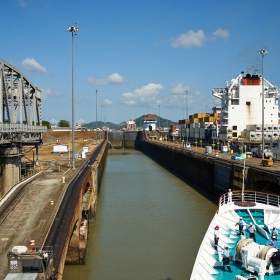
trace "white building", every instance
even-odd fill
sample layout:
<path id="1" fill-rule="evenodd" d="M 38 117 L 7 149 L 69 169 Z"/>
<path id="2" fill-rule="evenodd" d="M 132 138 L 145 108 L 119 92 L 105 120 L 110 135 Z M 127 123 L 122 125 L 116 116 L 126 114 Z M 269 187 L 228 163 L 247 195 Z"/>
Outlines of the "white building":
<path id="1" fill-rule="evenodd" d="M 62 153 L 67 153 L 69 152 L 68 145 L 69 144 L 56 143 L 58 144 L 53 145 L 53 153 L 57 153 L 55 154 Z"/>
<path id="2" fill-rule="evenodd" d="M 70 127 L 58 127 L 55 125 L 53 126 L 51 126 L 52 131 L 60 132 L 65 131 L 63 132 L 68 131 L 72 131 L 72 126 Z M 82 127 L 81 124 L 76 123 L 74 127 L 74 130 L 77 131 L 86 131 L 87 129 L 86 127 Z"/>
<path id="3" fill-rule="evenodd" d="M 254 142 L 254 141 L 258 142 L 262 140 L 262 80 L 261 76 L 248 74 L 244 75 L 242 71 L 236 78 L 227 83 L 225 87 L 212 88 L 212 95 L 221 100 L 221 113 L 220 124 L 218 134 L 220 140 L 225 141 L 238 140 L 238 138 L 243 138 Z M 278 103 L 279 89 L 264 78 L 264 123 L 265 139 L 268 140 L 278 134 L 279 129 L 278 122 Z"/>
<path id="4" fill-rule="evenodd" d="M 143 130 L 148 131 L 155 131 L 156 129 L 157 117 L 155 115 L 150 114 L 146 115 L 143 119 Z"/>

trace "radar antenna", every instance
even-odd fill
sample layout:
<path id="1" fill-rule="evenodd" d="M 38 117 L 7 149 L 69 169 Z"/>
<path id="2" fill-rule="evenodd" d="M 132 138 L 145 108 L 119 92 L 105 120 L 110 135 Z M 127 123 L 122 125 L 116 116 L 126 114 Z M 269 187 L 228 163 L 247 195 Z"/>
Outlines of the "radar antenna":
<path id="1" fill-rule="evenodd" d="M 252 66 L 248 66 L 247 69 L 248 73 L 251 74 L 252 74 L 252 71 L 253 67 Z"/>

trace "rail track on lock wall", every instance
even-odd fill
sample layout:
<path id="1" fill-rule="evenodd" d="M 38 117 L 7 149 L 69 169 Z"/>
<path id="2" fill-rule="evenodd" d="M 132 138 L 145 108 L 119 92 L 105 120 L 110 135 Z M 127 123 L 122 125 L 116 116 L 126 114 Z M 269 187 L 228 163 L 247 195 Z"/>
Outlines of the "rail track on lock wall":
<path id="1" fill-rule="evenodd" d="M 66 240 L 70 229 L 72 218 L 73 217 L 76 203 L 81 190 L 81 184 L 84 177 L 100 152 L 104 144 L 105 140 L 95 149 L 95 150 L 88 161 L 71 182 L 68 187 L 61 203 L 59 207 L 59 210 L 53 222 L 47 237 L 43 245 L 53 246 L 54 254 L 54 267 L 57 271 L 60 261 L 65 245 Z M 55 275 L 57 272 L 55 270 Z"/>

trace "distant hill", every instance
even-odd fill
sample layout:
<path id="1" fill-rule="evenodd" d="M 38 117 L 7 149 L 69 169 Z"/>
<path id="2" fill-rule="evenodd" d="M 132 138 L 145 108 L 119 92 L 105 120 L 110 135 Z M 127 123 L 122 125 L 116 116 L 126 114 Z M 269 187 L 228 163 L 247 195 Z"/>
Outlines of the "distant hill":
<path id="1" fill-rule="evenodd" d="M 124 121 L 119 124 L 117 124 L 109 122 L 105 122 L 97 121 L 97 127 L 100 128 L 105 126 L 111 129 L 118 130 L 120 130 L 126 126 L 126 121 Z M 157 127 L 168 127 L 172 124 L 178 124 L 178 122 L 175 122 L 164 118 L 158 117 L 160 116 L 154 115 L 158 118 Z M 143 118 L 147 115 L 142 115 L 142 116 L 132 120 L 136 123 L 137 128 L 142 128 L 143 122 Z M 82 124 L 82 126 L 87 128 L 88 129 L 95 129 L 96 127 L 96 123 L 95 121 L 93 122 Z"/>

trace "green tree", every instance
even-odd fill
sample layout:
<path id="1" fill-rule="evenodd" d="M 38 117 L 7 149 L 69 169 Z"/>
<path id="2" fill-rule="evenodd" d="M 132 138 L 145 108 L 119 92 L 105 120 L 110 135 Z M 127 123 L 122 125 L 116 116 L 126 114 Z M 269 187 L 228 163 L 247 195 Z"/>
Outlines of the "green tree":
<path id="1" fill-rule="evenodd" d="M 58 122 L 58 126 L 61 127 L 70 127 L 70 123 L 68 121 L 64 120 L 61 120 Z"/>
<path id="2" fill-rule="evenodd" d="M 47 129 L 50 129 L 51 127 L 50 122 L 46 121 L 43 120 L 42 122 L 42 126 L 47 126 Z"/>

